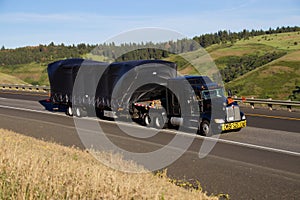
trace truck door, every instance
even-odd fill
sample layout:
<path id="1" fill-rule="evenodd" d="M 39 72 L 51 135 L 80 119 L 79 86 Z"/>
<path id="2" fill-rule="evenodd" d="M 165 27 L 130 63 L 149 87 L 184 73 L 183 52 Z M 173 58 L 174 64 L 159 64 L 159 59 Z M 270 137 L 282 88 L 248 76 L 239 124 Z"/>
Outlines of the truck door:
<path id="1" fill-rule="evenodd" d="M 167 108 L 168 115 L 175 116 L 179 116 L 181 115 L 181 111 L 179 102 L 178 98 L 180 98 L 177 90 L 175 90 L 176 86 L 176 81 L 174 80 L 169 80 L 168 83 L 168 89 L 166 90 Z M 173 93 L 175 92 L 178 93 L 177 96 Z"/>
<path id="2" fill-rule="evenodd" d="M 171 98 L 171 103 L 172 113 L 175 115 L 180 115 L 180 106 L 177 98 L 176 98 L 175 94 L 172 93 Z"/>

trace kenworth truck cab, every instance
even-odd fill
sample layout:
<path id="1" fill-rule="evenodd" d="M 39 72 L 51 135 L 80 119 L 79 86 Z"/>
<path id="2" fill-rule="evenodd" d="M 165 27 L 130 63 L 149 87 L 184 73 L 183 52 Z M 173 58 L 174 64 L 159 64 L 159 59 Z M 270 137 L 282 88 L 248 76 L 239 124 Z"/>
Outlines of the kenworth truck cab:
<path id="1" fill-rule="evenodd" d="M 197 113 L 199 113 L 200 117 L 191 115 L 188 123 L 195 121 L 198 117 L 198 130 L 200 134 L 208 136 L 213 134 L 217 134 L 221 132 L 227 131 L 238 130 L 246 126 L 246 118 L 244 114 L 240 110 L 240 108 L 236 102 L 229 96 L 227 99 L 224 94 L 225 93 L 223 87 L 213 82 L 209 77 L 205 76 L 187 76 L 183 77 L 179 77 L 171 80 L 172 84 L 174 84 L 173 88 L 182 88 L 181 90 L 182 94 L 179 96 L 185 97 L 187 102 L 191 99 L 198 102 L 194 104 L 199 106 L 190 107 L 190 109 L 199 109 Z M 183 87 L 182 79 L 186 79 L 185 83 L 189 85 Z M 192 94 L 189 90 L 189 88 L 193 89 Z M 195 113 L 195 111 L 191 111 L 190 113 Z"/>

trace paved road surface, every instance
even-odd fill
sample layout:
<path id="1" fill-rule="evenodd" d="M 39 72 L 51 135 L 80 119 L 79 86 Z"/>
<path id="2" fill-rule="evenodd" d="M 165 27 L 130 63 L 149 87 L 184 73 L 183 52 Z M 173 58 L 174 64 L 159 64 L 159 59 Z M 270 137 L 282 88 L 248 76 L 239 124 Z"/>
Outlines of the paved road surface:
<path id="1" fill-rule="evenodd" d="M 232 199 L 299 199 L 300 195 L 300 151 L 299 142 L 300 140 L 298 114 L 294 112 L 288 119 L 281 111 L 267 116 L 282 116 L 275 123 L 270 123 L 271 127 L 267 127 L 255 126 L 259 123 L 266 124 L 275 119 L 271 117 L 255 116 L 248 116 L 249 122 L 249 126 L 241 131 L 232 133 L 223 134 L 208 156 L 202 159 L 198 157 L 199 150 L 204 141 L 203 137 L 196 137 L 187 151 L 175 162 L 167 167 L 169 175 L 173 177 L 200 180 L 204 190 L 214 194 L 223 193 L 229 193 Z M 84 149 L 75 129 L 73 118 L 64 116 L 63 113 L 55 113 L 45 112 L 42 107 L 37 101 L 36 97 L 26 97 L 29 101 L 25 100 L 9 99 L 1 95 L 0 102 L 0 127 L 13 130 L 20 133 L 38 138 L 57 142 L 65 145 L 72 146 L 74 145 Z M 166 130 L 161 132 L 154 136 L 146 139 L 138 139 L 123 133 L 117 126 L 110 122 L 104 121 L 99 121 L 101 126 L 110 140 L 120 147 L 132 152 L 149 152 L 160 148 L 168 143 L 174 136 L 174 132 Z M 129 125 L 132 132 L 143 133 L 148 131 L 144 128 Z M 88 132 L 88 136 L 93 140 L 95 132 L 93 130 Z M 89 123 L 90 119 L 83 119 Z M 181 136 L 188 137 L 187 134 Z"/>

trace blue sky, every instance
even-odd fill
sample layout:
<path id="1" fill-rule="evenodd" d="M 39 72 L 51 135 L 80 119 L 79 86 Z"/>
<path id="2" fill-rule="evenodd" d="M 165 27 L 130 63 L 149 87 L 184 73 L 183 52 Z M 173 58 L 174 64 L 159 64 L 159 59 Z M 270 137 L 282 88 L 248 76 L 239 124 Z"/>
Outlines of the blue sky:
<path id="1" fill-rule="evenodd" d="M 63 43 L 68 45 L 82 43 L 98 44 L 106 41 L 110 38 L 124 32 L 135 29 L 146 27 L 153 27 L 173 30 L 180 33 L 184 36 L 191 37 L 201 34 L 215 32 L 219 30 L 223 30 L 240 31 L 244 29 L 267 29 L 270 27 L 275 28 L 279 26 L 300 26 L 300 1 L 296 0 L 241 0 L 237 1 L 229 0 L 150 0 L 129 0 L 125 1 L 119 0 L 74 0 L 70 1 L 64 0 L 0 0 L 0 46 L 4 46 L 7 48 L 12 48 L 24 46 L 33 46 L 41 44 L 48 44 L 52 41 L 57 44 Z"/>

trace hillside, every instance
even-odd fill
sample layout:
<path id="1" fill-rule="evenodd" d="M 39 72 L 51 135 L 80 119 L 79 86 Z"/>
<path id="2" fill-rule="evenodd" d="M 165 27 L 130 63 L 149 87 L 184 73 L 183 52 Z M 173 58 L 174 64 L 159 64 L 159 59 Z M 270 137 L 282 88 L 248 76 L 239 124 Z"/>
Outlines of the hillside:
<path id="1" fill-rule="evenodd" d="M 0 83 L 3 84 L 27 84 L 27 83 L 16 77 L 6 74 L 0 72 Z"/>
<path id="2" fill-rule="evenodd" d="M 257 36 L 246 39 L 240 40 L 234 43 L 217 44 L 209 46 L 205 49 L 213 60 L 221 73 L 227 89 L 231 88 L 237 96 L 252 96 L 261 98 L 288 99 L 299 100 L 299 95 L 297 95 L 300 85 L 300 32 L 292 32 L 288 33 L 272 34 Z M 195 51 L 177 55 L 172 55 L 167 60 L 175 62 L 182 66 L 179 68 L 181 74 L 195 74 L 196 70 L 190 65 L 185 62 L 183 58 L 192 58 L 194 59 L 192 63 L 199 59 L 199 52 Z M 204 70 L 200 73 L 211 75 L 211 74 Z"/>
<path id="3" fill-rule="evenodd" d="M 21 81 L 28 83 L 26 84 L 39 85 L 49 85 L 48 77 L 47 72 L 47 63 L 30 63 L 28 64 L 18 64 L 10 67 L 0 66 L 0 72 L 4 74 L 8 75 L 11 77 L 15 77 L 13 81 L 9 83 L 18 84 L 20 83 L 16 80 L 23 80 Z M 0 78 L 0 83 L 3 83 L 1 79 Z"/>
<path id="4" fill-rule="evenodd" d="M 300 50 L 298 50 L 280 58 L 246 74 L 226 84 L 226 88 L 230 88 L 239 96 L 252 96 L 262 98 L 285 99 L 300 100 L 300 93 L 299 89 L 300 83 Z"/>
<path id="5" fill-rule="evenodd" d="M 255 37 L 248 40 L 240 41 L 236 43 L 237 46 L 244 45 L 258 44 L 266 49 L 268 48 L 271 50 L 265 52 L 277 51 L 287 53 L 285 55 L 251 71 L 236 79 L 226 84 L 226 87 L 233 89 L 238 96 L 253 96 L 261 98 L 286 99 L 300 100 L 298 94 L 298 98 L 290 96 L 297 91 L 300 84 L 300 32 L 295 32 L 293 33 L 287 33 L 266 35 Z M 260 51 L 260 48 L 252 48 L 256 51 Z"/>

